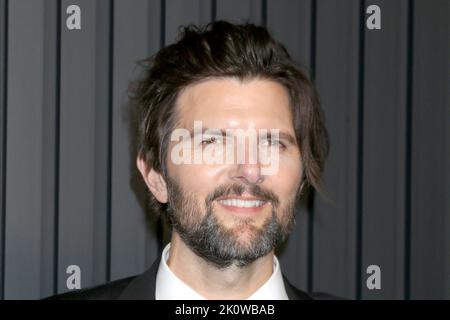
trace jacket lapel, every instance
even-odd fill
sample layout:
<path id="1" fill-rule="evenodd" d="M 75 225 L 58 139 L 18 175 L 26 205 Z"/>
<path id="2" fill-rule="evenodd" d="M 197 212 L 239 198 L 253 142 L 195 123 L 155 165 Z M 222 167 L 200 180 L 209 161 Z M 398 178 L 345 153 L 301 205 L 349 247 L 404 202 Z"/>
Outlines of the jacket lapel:
<path id="1" fill-rule="evenodd" d="M 314 300 L 311 296 L 304 292 L 298 289 L 290 283 L 287 279 L 283 273 L 283 279 L 285 287 L 286 292 L 288 296 L 289 300 Z"/>
<path id="2" fill-rule="evenodd" d="M 156 277 L 160 261 L 160 257 L 155 260 L 155 261 L 152 265 L 147 271 L 133 279 L 118 298 L 120 300 L 155 300 Z"/>

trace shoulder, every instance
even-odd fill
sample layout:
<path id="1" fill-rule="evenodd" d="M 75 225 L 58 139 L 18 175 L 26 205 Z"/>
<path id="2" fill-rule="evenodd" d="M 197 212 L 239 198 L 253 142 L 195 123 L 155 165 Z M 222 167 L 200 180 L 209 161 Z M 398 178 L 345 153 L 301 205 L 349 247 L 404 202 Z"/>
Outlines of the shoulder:
<path id="1" fill-rule="evenodd" d="M 113 300 L 117 299 L 124 290 L 136 276 L 132 276 L 127 278 L 121 279 L 104 284 L 84 289 L 76 290 L 48 297 L 42 300 Z"/>

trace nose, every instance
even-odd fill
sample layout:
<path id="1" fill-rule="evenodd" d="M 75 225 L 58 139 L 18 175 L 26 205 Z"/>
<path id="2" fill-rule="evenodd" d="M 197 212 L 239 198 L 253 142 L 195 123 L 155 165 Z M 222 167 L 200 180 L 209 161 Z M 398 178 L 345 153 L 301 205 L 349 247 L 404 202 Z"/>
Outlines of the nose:
<path id="1" fill-rule="evenodd" d="M 246 136 L 244 141 L 239 139 L 236 148 L 234 158 L 235 161 L 231 168 L 230 172 L 230 177 L 233 181 L 242 183 L 247 184 L 259 184 L 264 182 L 264 175 L 261 174 L 261 164 L 259 160 L 258 151 L 258 141 L 250 137 Z"/>
<path id="2" fill-rule="evenodd" d="M 259 184 L 264 182 L 264 177 L 261 173 L 261 168 L 259 163 L 254 164 L 248 163 L 241 164 L 237 164 L 234 169 L 231 173 L 231 179 L 237 182 L 240 182 L 246 184 Z"/>

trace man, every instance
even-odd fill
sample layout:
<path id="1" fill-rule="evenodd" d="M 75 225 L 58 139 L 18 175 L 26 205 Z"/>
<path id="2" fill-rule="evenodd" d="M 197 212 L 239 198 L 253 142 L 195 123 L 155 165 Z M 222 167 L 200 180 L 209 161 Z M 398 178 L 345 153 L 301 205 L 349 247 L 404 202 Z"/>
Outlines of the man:
<path id="1" fill-rule="evenodd" d="M 93 288 L 63 294 L 54 298 L 69 299 L 310 299 L 314 298 L 291 285 L 283 275 L 274 250 L 287 236 L 293 224 L 296 203 L 308 187 L 320 191 L 320 180 L 328 150 L 328 139 L 317 95 L 312 84 L 293 62 L 284 47 L 273 39 L 266 29 L 249 24 L 235 25 L 220 21 L 212 23 L 201 29 L 191 26 L 185 28 L 178 42 L 162 49 L 149 60 L 144 76 L 134 88 L 134 98 L 140 110 L 137 166 L 150 192 L 154 209 L 162 215 L 172 229 L 171 241 L 164 249 L 161 258 L 144 274 Z"/>

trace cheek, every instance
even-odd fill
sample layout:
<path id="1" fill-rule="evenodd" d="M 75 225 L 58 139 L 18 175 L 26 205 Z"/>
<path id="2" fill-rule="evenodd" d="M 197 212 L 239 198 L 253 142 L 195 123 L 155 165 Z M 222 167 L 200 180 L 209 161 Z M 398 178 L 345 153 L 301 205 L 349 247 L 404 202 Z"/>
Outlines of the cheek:
<path id="1" fill-rule="evenodd" d="M 302 165 L 299 156 L 295 157 L 290 156 L 290 157 L 280 156 L 280 163 L 278 173 L 272 176 L 271 178 L 273 185 L 273 189 L 284 199 L 294 196 L 301 183 L 302 171 Z"/>
<path id="2" fill-rule="evenodd" d="M 176 180 L 183 188 L 183 189 L 193 193 L 203 201 L 209 194 L 217 185 L 215 182 L 221 170 L 212 166 L 202 165 L 194 165 L 184 164 L 180 165 L 168 164 L 168 172 L 171 178 Z"/>
<path id="3" fill-rule="evenodd" d="M 218 174 L 218 168 L 214 166 L 201 164 L 196 164 L 192 163 L 195 157 L 194 154 L 194 150 L 191 146 L 191 153 L 187 160 L 191 162 L 191 164 L 182 163 L 178 164 L 171 160 L 172 152 L 175 145 L 171 145 L 168 152 L 166 161 L 167 165 L 168 173 L 171 178 L 175 179 L 182 185 L 193 191 L 199 189 L 203 186 L 207 186 L 208 182 L 212 181 Z"/>

